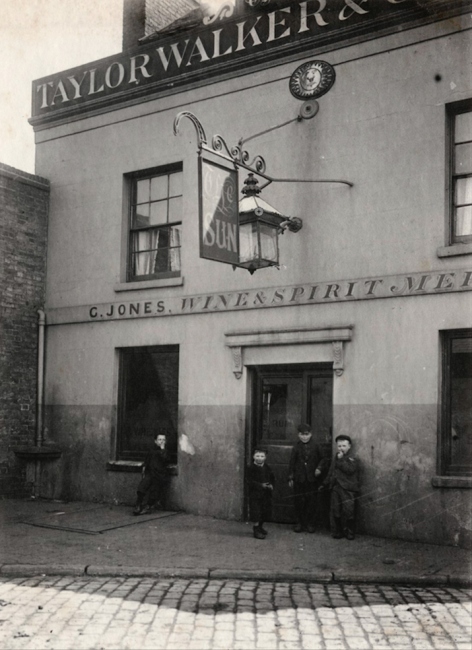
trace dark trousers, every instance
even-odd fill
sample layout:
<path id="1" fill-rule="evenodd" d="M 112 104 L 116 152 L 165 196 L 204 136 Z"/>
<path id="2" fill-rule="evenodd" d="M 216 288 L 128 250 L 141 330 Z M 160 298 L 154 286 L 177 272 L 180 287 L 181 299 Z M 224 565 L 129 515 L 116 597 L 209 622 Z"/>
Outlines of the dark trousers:
<path id="1" fill-rule="evenodd" d="M 331 494 L 330 517 L 331 528 L 333 532 L 336 532 L 338 523 L 340 523 L 343 530 L 349 530 L 353 531 L 355 522 L 355 511 L 356 493 L 345 489 L 339 485 L 335 485 L 332 489 Z"/>
<path id="2" fill-rule="evenodd" d="M 145 475 L 140 482 L 137 489 L 137 505 L 141 506 L 153 506 L 159 503 L 164 507 L 168 481 L 153 477 L 150 475 Z"/>
<path id="3" fill-rule="evenodd" d="M 317 490 L 317 482 L 294 482 L 294 496 L 296 517 L 299 524 L 305 527 L 310 526 L 314 526 L 316 518 Z"/>
<path id="4" fill-rule="evenodd" d="M 272 494 L 268 490 L 261 495 L 255 495 L 250 497 L 249 505 L 250 507 L 250 517 L 251 521 L 261 525 L 271 519 L 272 511 Z"/>

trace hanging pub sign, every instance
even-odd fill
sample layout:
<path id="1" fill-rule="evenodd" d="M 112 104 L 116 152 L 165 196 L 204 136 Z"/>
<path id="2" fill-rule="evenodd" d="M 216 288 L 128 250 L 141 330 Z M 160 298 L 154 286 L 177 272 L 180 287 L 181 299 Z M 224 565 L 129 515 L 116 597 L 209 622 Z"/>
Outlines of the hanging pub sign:
<path id="1" fill-rule="evenodd" d="M 200 257 L 221 262 L 235 265 L 239 264 L 238 181 L 238 172 L 233 162 L 222 157 L 213 156 L 210 151 L 203 149 L 199 156 L 199 191 L 200 201 L 199 212 L 200 234 Z"/>

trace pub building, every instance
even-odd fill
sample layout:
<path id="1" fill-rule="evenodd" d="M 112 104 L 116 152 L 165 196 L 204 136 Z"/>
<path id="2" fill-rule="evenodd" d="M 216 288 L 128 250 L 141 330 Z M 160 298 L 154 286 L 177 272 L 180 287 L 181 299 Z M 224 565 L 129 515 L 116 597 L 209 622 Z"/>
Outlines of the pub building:
<path id="1" fill-rule="evenodd" d="M 163 4 L 125 1 L 122 53 L 32 82 L 32 122 L 36 143 L 36 173 L 50 181 L 41 444 L 61 451 L 59 457 L 41 463 L 38 493 L 47 498 L 133 504 L 142 460 L 157 433 L 166 433 L 173 464 L 168 508 L 243 522 L 248 514 L 244 478 L 256 444 L 265 444 L 276 475 L 273 521 L 291 523 L 294 517 L 287 462 L 301 421 L 311 424 L 314 439 L 331 455 L 335 436 L 348 433 L 362 465 L 362 491 L 358 500 L 359 533 L 448 545 L 471 546 L 470 491 L 472 481 L 472 82 L 469 67 L 472 3 L 452 0 L 243 0 L 215 3 L 181 0 L 167 16 Z"/>

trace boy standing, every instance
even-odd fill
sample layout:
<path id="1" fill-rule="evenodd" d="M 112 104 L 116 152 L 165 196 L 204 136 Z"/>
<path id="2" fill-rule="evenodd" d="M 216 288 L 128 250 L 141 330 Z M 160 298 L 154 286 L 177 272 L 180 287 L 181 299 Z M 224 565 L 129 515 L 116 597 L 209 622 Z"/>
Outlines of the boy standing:
<path id="1" fill-rule="evenodd" d="M 317 496 L 318 478 L 322 472 L 318 468 L 323 456 L 320 446 L 313 441 L 311 427 L 307 424 L 299 424 L 298 429 L 298 435 L 299 441 L 293 446 L 289 464 L 289 486 L 294 489 L 295 508 L 297 520 L 294 531 L 299 533 L 306 529 L 310 533 L 315 533 L 316 502 Z"/>
<path id="2" fill-rule="evenodd" d="M 139 484 L 137 490 L 137 500 L 136 505 L 133 511 L 134 515 L 146 514 L 150 512 L 152 507 L 163 500 L 167 487 L 169 478 L 168 473 L 169 458 L 166 449 L 166 436 L 163 434 L 158 434 L 154 440 L 155 447 L 147 456 L 142 469 L 142 479 Z"/>
<path id="3" fill-rule="evenodd" d="M 358 459 L 350 453 L 352 441 L 348 435 L 338 435 L 335 440 L 337 451 L 330 467 L 328 475 L 323 484 L 331 488 L 330 520 L 333 539 L 338 539 L 345 536 L 349 540 L 354 540 L 355 522 L 355 503 L 360 487 L 360 467 Z"/>
<path id="4" fill-rule="evenodd" d="M 248 470 L 247 477 L 249 492 L 249 501 L 251 520 L 256 523 L 253 527 L 253 534 L 256 539 L 265 539 L 267 533 L 262 524 L 271 518 L 272 504 L 272 494 L 275 478 L 271 469 L 266 463 L 266 450 L 256 446 L 253 456 L 253 463 Z"/>

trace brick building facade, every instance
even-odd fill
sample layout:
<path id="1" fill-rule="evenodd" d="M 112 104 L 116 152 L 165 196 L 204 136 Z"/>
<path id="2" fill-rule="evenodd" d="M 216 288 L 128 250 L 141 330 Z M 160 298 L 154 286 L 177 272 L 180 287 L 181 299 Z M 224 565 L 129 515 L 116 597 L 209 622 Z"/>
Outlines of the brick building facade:
<path id="1" fill-rule="evenodd" d="M 37 310 L 42 308 L 44 303 L 49 195 L 49 183 L 46 179 L 23 172 L 4 164 L 0 164 L 0 283 L 2 287 L 0 307 L 1 311 L 0 328 L 0 496 L 22 496 L 28 494 L 30 489 L 26 482 L 25 465 L 16 459 L 13 448 L 33 444 L 35 434 L 37 375 Z"/>

